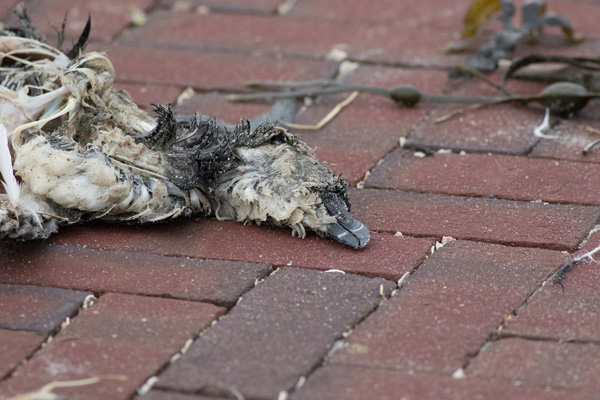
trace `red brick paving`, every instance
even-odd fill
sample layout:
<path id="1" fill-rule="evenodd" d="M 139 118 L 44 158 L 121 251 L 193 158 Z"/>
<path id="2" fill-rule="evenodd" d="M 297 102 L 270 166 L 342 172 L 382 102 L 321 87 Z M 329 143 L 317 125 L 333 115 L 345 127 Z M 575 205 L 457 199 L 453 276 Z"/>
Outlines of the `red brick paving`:
<path id="1" fill-rule="evenodd" d="M 548 389 L 553 388 L 559 389 L 566 388 L 586 389 L 598 392 L 600 384 L 600 368 L 597 361 L 600 356 L 600 345 L 591 343 L 567 343 L 527 340 L 519 338 L 510 338 L 497 341 L 482 350 L 478 357 L 472 362 L 466 370 L 466 375 L 474 378 L 483 377 L 489 377 L 499 381 L 504 380 L 509 384 L 530 387 L 536 387 Z"/>
<path id="2" fill-rule="evenodd" d="M 0 378 L 4 377 L 19 363 L 31 354 L 41 345 L 44 340 L 44 337 L 32 332 L 8 330 L 0 329 Z"/>
<path id="3" fill-rule="evenodd" d="M 90 293 L 52 288 L 16 285 L 0 284 L 0 328 L 26 330 L 42 333 L 47 333 L 56 330 L 66 318 L 74 315 L 85 299 Z"/>
<path id="4" fill-rule="evenodd" d="M 121 89 L 126 90 L 131 96 L 134 101 L 143 107 L 147 112 L 152 112 L 154 107 L 150 104 L 168 104 L 166 103 L 176 104 L 177 99 L 184 89 L 181 87 L 169 85 L 139 84 L 131 84 L 120 82 L 115 85 Z"/>
<path id="5" fill-rule="evenodd" d="M 267 264 L 256 264 L 244 262 L 227 262 L 211 260 L 191 259 L 187 257 L 168 257 L 150 254 L 96 251 L 79 247 L 35 245 L 24 246 L 17 251 L 7 251 L 4 259 L 7 263 L 7 267 L 0 269 L 0 282 L 4 283 L 73 288 L 97 293 L 114 292 L 158 296 L 163 295 L 188 300 L 204 301 L 231 306 L 245 292 L 251 289 L 256 281 L 267 275 L 273 269 Z"/>
<path id="6" fill-rule="evenodd" d="M 600 148 L 593 149 L 586 155 L 582 155 L 582 148 L 598 138 L 597 134 L 587 131 L 584 126 L 590 127 L 596 129 L 600 129 L 600 104 L 597 102 L 591 102 L 589 106 L 577 113 L 577 118 L 573 120 L 564 121 L 554 127 L 550 133 L 558 135 L 556 139 L 543 139 L 538 142 L 532 150 L 531 155 L 538 157 L 597 163 L 600 161 Z"/>
<path id="7" fill-rule="evenodd" d="M 420 371 L 440 373 L 450 375 L 476 354 L 487 338 L 536 286 L 541 284 L 548 275 L 562 264 L 565 255 L 554 251 L 508 247 L 493 244 L 453 241 L 440 248 L 408 278 L 406 285 L 396 296 L 387 302 L 355 329 L 347 344 L 332 356 L 331 363 L 353 364 L 398 369 L 408 372 Z"/>
<path id="8" fill-rule="evenodd" d="M 562 282 L 562 288 L 558 283 L 552 282 L 548 284 L 529 301 L 519 312 L 503 333 L 509 335 L 517 335 L 529 337 L 539 337 L 565 341 L 598 341 L 600 337 L 600 297 L 597 289 L 600 281 L 600 270 L 598 262 L 580 261 Z"/>
<path id="9" fill-rule="evenodd" d="M 289 230 L 209 220 L 193 220 L 145 226 L 94 224 L 66 227 L 44 244 L 0 244 L 0 399 L 37 389 L 50 381 L 87 378 L 103 374 L 127 374 L 128 381 L 111 380 L 55 392 L 73 399 L 129 399 L 154 374 L 160 379 L 143 399 L 190 400 L 221 399 L 239 389 L 246 399 L 274 399 L 286 390 L 292 399 L 516 399 L 593 399 L 598 394 L 599 262 L 580 260 L 559 285 L 550 277 L 568 258 L 600 246 L 600 232 L 586 237 L 600 218 L 600 147 L 583 156 L 580 149 L 597 137 L 579 125 L 600 129 L 597 99 L 569 121 L 552 120 L 556 140 L 534 138 L 532 130 L 544 117 L 540 106 L 512 104 L 469 112 L 437 125 L 434 119 L 457 107 L 426 103 L 407 109 L 381 97 L 362 95 L 323 130 L 295 132 L 351 184 L 352 213 L 372 229 L 371 244 L 358 252 L 310 234 L 304 241 L 291 237 Z M 150 103 L 174 103 L 187 87 L 196 93 L 175 108 L 180 112 L 213 115 L 233 123 L 268 110 L 267 104 L 230 104 L 225 95 L 246 90 L 244 82 L 255 79 L 296 80 L 336 78 L 356 84 L 388 88 L 407 83 L 427 92 L 495 96 L 499 92 L 474 79 L 446 80 L 446 71 L 469 54 L 442 55 L 436 50 L 460 35 L 462 15 L 471 1 L 313 0 L 150 0 L 122 1 L 26 0 L 31 16 L 52 44 L 68 7 L 66 48 L 80 32 L 89 11 L 93 20 L 91 51 L 107 51 L 116 69 L 116 85 L 129 91 L 136 102 L 150 112 Z M 587 41 L 572 45 L 553 27 L 535 43 L 519 45 L 515 54 L 546 53 L 597 57 L 600 43 L 596 27 L 600 5 L 591 1 L 547 0 L 549 10 L 565 14 Z M 344 95 L 322 98 L 298 110 L 298 123 L 317 123 Z M 536 93 L 545 85 L 512 81 L 508 88 L 519 93 Z M 147 13 L 148 21 L 140 27 L 130 23 L 130 2 Z M 89 309 L 80 308 L 90 292 L 100 297 Z M 394 282 L 409 272 L 402 287 L 389 299 Z M 359 62 L 353 71 L 340 68 L 342 58 Z M 431 253 L 443 236 L 458 239 Z M 1 15 L 18 2 L 6 0 L 0 6 Z M 440 149 L 453 150 L 453 154 L 420 155 Z M 179 359 L 176 354 L 196 337 L 188 352 Z"/>
<path id="10" fill-rule="evenodd" d="M 573 399 L 594 399 L 594 392 L 578 392 L 558 390 L 549 391 L 541 388 L 522 387 L 485 380 L 467 379 L 453 379 L 447 376 L 438 376 L 426 374 L 409 375 L 394 370 L 372 369 L 354 366 L 331 365 L 319 369 L 296 394 L 292 395 L 292 400 L 359 400 L 373 398 L 380 400 L 411 399 L 427 400 L 446 399 L 450 400 L 479 399 L 511 400 L 516 399 L 544 400 Z"/>
<path id="11" fill-rule="evenodd" d="M 59 389 L 55 391 L 73 399 L 129 399 L 136 389 L 168 362 L 172 355 L 179 351 L 188 339 L 194 336 L 222 313 L 224 309 L 207 304 L 167 299 L 115 294 L 107 294 L 99 299 L 96 304 L 85 310 L 66 328 L 59 333 L 46 347 L 35 353 L 31 360 L 0 384 L 0 396 L 8 396 L 36 389 L 51 381 L 80 379 L 107 374 L 125 376 L 128 380 L 106 380 L 91 386 Z"/>
<path id="12" fill-rule="evenodd" d="M 420 27 L 424 32 L 416 36 L 411 34 L 415 28 L 401 24 L 392 27 L 366 23 L 352 23 L 352 29 L 348 29 L 348 23 L 341 21 L 330 21 L 313 18 L 274 18 L 270 16 L 221 14 L 201 15 L 190 13 L 170 13 L 161 10 L 156 11 L 147 25 L 130 31 L 122 39 L 127 43 L 178 46 L 200 49 L 219 49 L 247 53 L 250 48 L 261 54 L 282 54 L 307 58 L 324 58 L 334 49 L 343 49 L 352 59 L 401 63 L 421 66 L 426 65 L 451 66 L 461 59 L 457 55 L 444 56 L 437 53 L 438 48 L 451 38 L 455 32 L 451 30 L 432 29 L 427 26 Z M 245 35 L 239 35 L 240 29 Z"/>
<path id="13" fill-rule="evenodd" d="M 547 204 L 531 202 L 519 202 L 497 199 L 465 197 L 386 190 L 365 189 L 353 191 L 353 211 L 356 217 L 372 229 L 380 231 L 399 232 L 411 236 L 430 236 L 437 237 L 450 236 L 455 238 L 530 247 L 543 247 L 561 250 L 575 250 L 600 217 L 600 208 L 571 205 Z"/>
<path id="14" fill-rule="evenodd" d="M 477 110 L 441 123 L 436 123 L 437 119 L 446 116 L 455 110 L 462 108 L 456 106 L 440 107 L 430 114 L 426 121 L 417 127 L 406 143 L 406 147 L 415 148 L 425 148 L 433 150 L 446 149 L 457 151 L 482 152 L 490 152 L 521 155 L 527 154 L 538 140 L 533 134 L 533 129 L 540 124 L 544 116 L 543 111 L 524 108 L 515 110 L 513 106 L 504 105 L 496 107 Z"/>
<path id="15" fill-rule="evenodd" d="M 177 112 L 184 114 L 194 114 L 194 112 L 199 112 L 204 115 L 211 116 L 221 119 L 232 124 L 238 124 L 242 118 L 250 118 L 268 111 L 270 105 L 261 103 L 231 103 L 226 100 L 226 94 L 214 91 L 212 92 L 202 92 L 194 94 L 191 98 L 176 107 Z"/>
<path id="16" fill-rule="evenodd" d="M 158 382 L 157 386 L 190 392 L 214 392 L 226 394 L 223 389 L 206 387 L 217 383 L 222 387 L 234 387 L 250 398 L 276 398 L 280 392 L 292 389 L 299 379 L 320 363 L 332 343 L 375 308 L 393 290 L 394 284 L 381 279 L 374 280 L 355 276 L 290 268 L 285 268 L 270 276 L 253 291 L 241 299 L 240 303 L 212 329 L 195 342 L 179 362 L 169 367 Z"/>
<path id="17" fill-rule="evenodd" d="M 244 260 L 261 263 L 266 261 L 277 266 L 292 266 L 325 270 L 333 268 L 369 276 L 380 276 L 396 280 L 406 272 L 418 266 L 428 253 L 435 241 L 431 238 L 397 237 L 391 234 L 373 232 L 368 248 L 358 251 L 343 247 L 329 239 L 324 239 L 311 235 L 299 242 L 285 229 L 246 225 L 235 222 L 221 222 L 210 220 L 203 220 L 199 222 L 186 221 L 176 224 L 139 227 L 130 227 L 101 224 L 93 226 L 81 226 L 65 229 L 52 239 L 55 243 L 84 246 L 91 248 L 112 250 L 121 249 L 128 251 L 164 254 L 178 256 L 208 258 L 224 260 Z M 245 240 L 250 234 L 252 241 Z"/>
<path id="18" fill-rule="evenodd" d="M 456 20 L 461 20 L 464 15 L 464 10 L 469 6 L 470 2 L 464 0 L 448 3 L 441 0 L 436 0 L 424 2 L 404 2 L 399 4 L 393 0 L 372 0 L 366 8 L 361 1 L 353 0 L 333 0 L 327 1 L 308 0 L 298 2 L 290 11 L 288 15 L 315 18 L 323 18 L 331 20 L 371 22 L 381 24 L 388 24 L 394 26 L 406 25 L 414 27 L 426 26 L 456 29 Z M 361 12 L 356 12 L 357 8 L 361 8 Z"/>
<path id="19" fill-rule="evenodd" d="M 597 185 L 600 181 L 600 165 L 596 164 L 487 154 L 435 154 L 429 157 L 417 157 L 413 153 L 399 148 L 376 168 L 366 184 L 371 187 L 400 189 L 411 191 L 482 197 L 492 196 L 500 198 L 527 201 L 540 201 L 556 203 L 568 203 L 590 205 L 600 205 L 600 190 Z"/>
<path id="20" fill-rule="evenodd" d="M 67 18 L 65 47 L 69 48 L 71 40 L 76 41 L 83 29 L 89 14 L 93 19 L 91 37 L 95 40 L 110 41 L 119 34 L 122 30 L 130 25 L 130 7 L 134 6 L 139 9 L 144 10 L 151 9 L 158 0 L 137 0 L 126 2 L 112 2 L 106 4 L 89 0 L 61 0 L 55 1 L 33 0 L 28 2 L 28 11 L 36 25 L 47 37 L 53 44 L 56 37 L 55 27 L 59 28 L 67 11 Z"/>
<path id="21" fill-rule="evenodd" d="M 208 53 L 191 50 L 181 51 L 174 50 L 171 46 L 156 48 L 152 46 L 130 46 L 109 47 L 98 43 L 89 48 L 98 51 L 106 51 L 116 70 L 116 78 L 119 82 L 151 84 L 166 84 L 191 87 L 204 90 L 225 89 L 231 90 L 241 88 L 246 81 L 253 79 L 302 80 L 317 78 L 330 78 L 335 72 L 335 63 L 325 61 L 274 59 L 263 57 L 255 57 L 248 59 L 248 55 L 240 54 L 218 53 Z M 164 63 L 157 64 L 155 60 L 164 60 Z M 185 65 L 186 69 L 181 69 L 180 65 Z M 225 64 L 229 68 L 222 68 Z"/>

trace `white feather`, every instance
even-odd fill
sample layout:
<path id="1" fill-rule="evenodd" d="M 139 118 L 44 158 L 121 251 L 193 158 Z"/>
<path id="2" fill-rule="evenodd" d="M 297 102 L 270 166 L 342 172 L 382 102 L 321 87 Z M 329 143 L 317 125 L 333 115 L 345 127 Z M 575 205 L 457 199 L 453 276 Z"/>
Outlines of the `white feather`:
<path id="1" fill-rule="evenodd" d="M 9 200 L 14 207 L 17 207 L 20 195 L 20 187 L 13 172 L 12 158 L 10 152 L 7 131 L 4 125 L 0 122 L 0 174 L 3 180 L 2 183 L 8 196 Z"/>

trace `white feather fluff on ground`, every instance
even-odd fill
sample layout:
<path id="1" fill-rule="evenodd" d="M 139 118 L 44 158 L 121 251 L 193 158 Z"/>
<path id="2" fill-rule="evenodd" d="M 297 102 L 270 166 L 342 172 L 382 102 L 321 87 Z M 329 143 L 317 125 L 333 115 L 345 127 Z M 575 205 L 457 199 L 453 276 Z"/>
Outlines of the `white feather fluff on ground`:
<path id="1" fill-rule="evenodd" d="M 0 194 L 0 238 L 27 239 L 46 238 L 61 224 L 96 218 L 111 220 L 149 222 L 193 214 L 257 223 L 266 222 L 290 227 L 295 235 L 303 237 L 307 229 L 336 239 L 353 247 L 364 247 L 370 238 L 367 228 L 350 216 L 345 181 L 334 175 L 327 165 L 318 160 L 310 148 L 283 129 L 271 124 L 264 124 L 252 130 L 247 122 L 230 130 L 221 122 L 197 116 L 178 121 L 169 108 L 157 106 L 158 119 L 154 119 L 138 108 L 126 92 L 113 88 L 115 72 L 106 55 L 94 52 L 81 55 L 66 53 L 35 39 L 38 34 L 22 35 L 8 30 L 0 32 L 0 169 L 6 194 Z M 34 30 L 28 24 L 18 32 Z"/>

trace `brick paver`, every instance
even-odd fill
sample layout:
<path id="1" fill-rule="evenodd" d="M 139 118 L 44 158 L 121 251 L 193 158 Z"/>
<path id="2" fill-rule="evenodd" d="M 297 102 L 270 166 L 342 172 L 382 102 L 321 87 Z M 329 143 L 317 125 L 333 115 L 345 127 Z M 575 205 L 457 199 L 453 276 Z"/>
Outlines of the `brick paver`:
<path id="1" fill-rule="evenodd" d="M 458 62 L 461 57 L 454 55 L 441 55 L 436 52 L 454 33 L 450 30 L 431 29 L 423 26 L 424 34 L 417 36 L 408 34 L 415 29 L 401 24 L 393 26 L 380 26 L 367 23 L 354 22 L 349 30 L 347 22 L 315 19 L 295 18 L 276 18 L 259 15 L 246 16 L 231 14 L 199 15 L 191 13 L 170 13 L 160 10 L 153 13 L 147 26 L 131 30 L 123 39 L 126 43 L 178 46 L 200 49 L 222 49 L 245 53 L 251 48 L 261 54 L 279 54 L 295 56 L 324 58 L 333 50 L 340 49 L 348 53 L 349 57 L 356 60 L 382 61 L 416 65 L 451 66 L 453 61 Z M 243 31 L 245 35 L 239 35 L 232 25 Z M 403 51 L 397 52 L 400 47 Z"/>
<path id="2" fill-rule="evenodd" d="M 44 337 L 32 332 L 0 329 L 0 379 L 3 378 L 15 367 L 23 360 L 31 354 L 41 345 L 44 340 Z"/>
<path id="3" fill-rule="evenodd" d="M 194 336 L 222 313 L 224 309 L 207 304 L 165 299 L 115 294 L 107 294 L 101 298 L 55 337 L 53 341 L 33 356 L 31 360 L 0 385 L 0 396 L 8 396 L 36 389 L 51 381 L 80 379 L 107 374 L 124 376 L 127 380 L 106 380 L 89 387 L 56 389 L 58 392 L 72 399 L 128 399 L 139 386 L 168 362 L 170 358 L 182 348 L 186 341 Z"/>
<path id="4" fill-rule="evenodd" d="M 152 104 L 168 104 L 166 103 L 176 104 L 177 99 L 183 90 L 181 87 L 171 85 L 153 84 L 131 84 L 120 82 L 116 84 L 117 87 L 126 91 L 130 94 L 133 100 L 142 108 L 149 112 L 153 112 L 153 108 Z"/>
<path id="5" fill-rule="evenodd" d="M 485 399 L 511 400 L 516 399 L 546 400 L 571 399 L 594 399 L 593 391 L 588 393 L 559 390 L 549 391 L 542 389 L 511 385 L 504 382 L 490 382 L 489 380 L 453 379 L 447 376 L 438 376 L 427 374 L 408 374 L 397 371 L 385 369 L 372 369 L 356 366 L 331 365 L 319 369 L 291 399 L 298 400 L 359 400 L 373 398 L 384 400 L 407 399 L 434 400 L 443 398 L 448 400 Z"/>
<path id="6" fill-rule="evenodd" d="M 507 384 L 547 389 L 580 389 L 584 388 L 597 393 L 600 385 L 600 369 L 597 362 L 600 352 L 600 345 L 589 343 L 564 343 L 511 338 L 500 340 L 483 349 L 466 370 L 467 375 L 473 377 L 483 377 L 499 381 L 505 380 Z"/>
<path id="7" fill-rule="evenodd" d="M 599 264 L 593 259 L 582 260 L 558 283 L 551 276 L 563 263 L 600 245 L 600 232 L 589 235 L 600 220 L 600 146 L 584 156 L 580 151 L 597 136 L 592 129 L 600 129 L 600 102 L 593 100 L 569 120 L 551 119 L 553 139 L 534 137 L 533 132 L 545 113 L 539 105 L 514 103 L 469 111 L 438 124 L 437 118 L 465 106 L 423 103 L 407 109 L 384 97 L 362 94 L 321 131 L 291 130 L 315 150 L 316 155 L 349 181 L 353 215 L 372 229 L 370 245 L 357 251 L 309 233 L 304 240 L 291 237 L 290 230 L 198 218 L 144 226 L 91 223 L 65 227 L 44 243 L 0 243 L 0 399 L 35 390 L 49 382 L 121 374 L 128 380 L 105 380 L 91 385 L 54 390 L 70 399 L 214 400 L 226 398 L 318 400 L 389 399 L 596 399 L 598 394 Z M 439 48 L 460 37 L 463 16 L 472 1 L 321 0 L 24 0 L 32 19 L 52 45 L 67 10 L 65 48 L 70 48 L 91 13 L 92 29 L 88 51 L 105 51 L 116 69 L 115 85 L 126 90 L 141 107 L 152 113 L 151 103 L 172 105 L 177 113 L 210 115 L 234 123 L 268 111 L 269 103 L 228 103 L 227 94 L 249 91 L 246 81 L 336 79 L 347 83 L 385 88 L 409 84 L 424 92 L 496 97 L 501 92 L 474 78 L 447 79 L 448 71 L 474 53 L 441 54 Z M 538 40 L 518 44 L 513 56 L 534 53 L 597 57 L 600 51 L 597 21 L 600 5 L 591 0 L 546 0 L 548 11 L 565 15 L 586 41 L 574 44 L 565 39 L 559 27 L 546 28 Z M 313 125 L 348 95 L 340 94 L 300 101 L 295 122 Z M 536 94 L 547 84 L 512 79 L 507 87 L 515 93 Z M 482 32 L 481 44 L 502 25 L 494 17 Z M 159 378 L 143 397 L 135 394 L 152 375 Z M 0 0 L 0 16 L 6 15 L 19 1 Z M 86 309 L 83 300 L 93 295 L 99 299 Z M 498 83 L 503 71 L 486 74 Z"/>
<path id="8" fill-rule="evenodd" d="M 29 12 L 33 20 L 42 32 L 46 34 L 53 44 L 56 37 L 55 27 L 59 29 L 66 12 L 68 23 L 65 28 L 67 38 L 66 47 L 72 40 L 76 41 L 84 27 L 89 14 L 92 18 L 92 28 L 91 37 L 95 40 L 109 41 L 118 35 L 122 30 L 130 25 L 130 17 L 131 7 L 135 5 L 136 9 L 145 10 L 151 9 L 157 0 L 135 0 L 127 2 L 110 1 L 110 5 L 91 1 L 65 0 L 52 1 L 32 0 L 28 6 Z"/>
<path id="9" fill-rule="evenodd" d="M 598 341 L 600 337 L 600 296 L 597 289 L 600 281 L 600 270 L 598 262 L 580 261 L 561 282 L 562 286 L 555 282 L 551 282 L 542 288 L 519 312 L 503 333 L 509 335 L 518 335 L 528 337 L 538 337 L 564 341 Z"/>
<path id="10" fill-rule="evenodd" d="M 50 332 L 58 328 L 65 319 L 74 315 L 85 299 L 90 293 L 52 288 L 16 285 L 10 285 L 0 284 L 0 328 L 35 331 L 41 333 Z"/>
<path id="11" fill-rule="evenodd" d="M 10 267 L 0 269 L 0 282 L 4 283 L 37 285 L 70 288 L 96 292 L 116 292 L 149 295 L 162 295 L 189 300 L 204 301 L 231 306 L 245 292 L 253 287 L 256 280 L 263 278 L 272 270 L 271 265 L 238 262 L 192 259 L 185 257 L 169 257 L 138 253 L 129 253 L 91 250 L 78 247 L 30 245 L 17 251 L 7 251 L 5 260 Z"/>
<path id="12" fill-rule="evenodd" d="M 175 111 L 180 114 L 190 115 L 198 112 L 204 115 L 213 116 L 232 124 L 236 124 L 240 122 L 243 117 L 249 119 L 253 117 L 264 113 L 268 111 L 270 107 L 267 103 L 233 103 L 226 100 L 226 94 L 215 91 L 209 92 L 201 92 L 195 93 L 192 97 L 175 107 Z"/>
<path id="13" fill-rule="evenodd" d="M 336 363 L 400 369 L 404 371 L 438 372 L 450 375 L 478 352 L 479 348 L 499 326 L 505 317 L 514 311 L 536 285 L 540 285 L 551 272 L 562 264 L 564 255 L 559 252 L 535 249 L 513 248 L 496 245 L 454 241 L 437 250 L 407 281 L 396 296 L 384 304 L 362 324 L 357 327 L 346 345 L 332 356 L 331 362 Z"/>
<path id="14" fill-rule="evenodd" d="M 159 380 L 158 386 L 191 392 L 223 392 L 223 388 L 234 387 L 247 398 L 276 398 L 280 392 L 292 389 L 299 379 L 320 363 L 333 343 L 371 311 L 388 295 L 394 285 L 381 279 L 373 280 L 354 276 L 297 269 L 286 268 L 277 272 L 245 297 L 236 307 L 213 328 L 201 337 L 178 362 L 166 370 Z"/>
<path id="15" fill-rule="evenodd" d="M 332 77 L 336 70 L 336 63 L 327 61 L 275 59 L 264 57 L 250 57 L 246 54 L 240 54 L 200 52 L 196 50 L 177 50 L 170 46 L 159 47 L 151 46 L 124 46 L 112 47 L 102 44 L 90 45 L 90 50 L 107 52 L 116 70 L 116 78 L 118 82 L 164 84 L 188 86 L 205 90 L 239 90 L 247 81 L 255 79 L 301 80 Z M 168 60 L 168 62 L 157 64 L 156 59 Z M 229 68 L 222 68 L 225 64 Z M 186 65 L 182 70 L 181 65 Z"/>
<path id="16" fill-rule="evenodd" d="M 353 192 L 353 209 L 356 216 L 372 229 L 380 231 L 401 232 L 405 235 L 416 236 L 432 236 L 437 237 L 450 236 L 455 238 L 508 244 L 522 246 L 575 250 L 578 244 L 585 238 L 600 216 L 600 208 L 530 202 L 519 202 L 496 199 L 427 194 L 388 190 L 363 189 Z"/>
<path id="17" fill-rule="evenodd" d="M 436 0 L 425 2 L 408 2 L 399 4 L 391 0 L 377 0 L 369 2 L 369 6 L 364 8 L 364 3 L 358 0 L 332 0 L 323 2 L 318 0 L 302 0 L 290 10 L 289 15 L 332 20 L 338 20 L 352 22 L 360 21 L 375 22 L 381 24 L 388 24 L 394 26 L 407 25 L 415 27 L 427 26 L 432 27 L 441 27 L 449 29 L 456 29 L 456 21 L 463 17 L 465 10 L 471 2 L 464 0 L 448 3 L 441 0 Z M 355 11 L 360 8 L 360 12 Z"/>
<path id="18" fill-rule="evenodd" d="M 417 157 L 411 152 L 400 149 L 389 155 L 381 165 L 376 168 L 367 183 L 368 187 L 391 188 L 415 191 L 483 197 L 490 196 L 525 201 L 534 201 L 539 200 L 549 202 L 600 205 L 598 184 L 600 173 L 600 166 L 596 164 L 498 155 L 484 154 L 435 154 L 429 157 Z"/>
<path id="19" fill-rule="evenodd" d="M 198 222 L 184 221 L 166 226 L 129 227 L 100 224 L 68 228 L 51 239 L 57 243 L 84 246 L 97 249 L 122 250 L 183 256 L 235 260 L 245 260 L 255 262 L 268 262 L 277 266 L 293 266 L 326 270 L 333 268 L 359 274 L 397 279 L 418 265 L 426 257 L 435 241 L 427 238 L 399 237 L 386 233 L 372 233 L 368 248 L 359 252 L 342 246 L 328 239 L 322 239 L 312 235 L 302 240 L 292 237 L 289 230 L 259 226 L 244 225 L 236 222 L 223 222 L 205 220 Z M 249 236 L 253 237 L 253 241 L 246 241 Z"/>

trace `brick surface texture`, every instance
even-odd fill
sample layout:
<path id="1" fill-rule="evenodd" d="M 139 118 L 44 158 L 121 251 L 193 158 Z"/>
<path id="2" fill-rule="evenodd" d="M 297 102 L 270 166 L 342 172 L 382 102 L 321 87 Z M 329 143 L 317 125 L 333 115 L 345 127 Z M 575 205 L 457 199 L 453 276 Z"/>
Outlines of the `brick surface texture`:
<path id="1" fill-rule="evenodd" d="M 381 302 L 391 291 L 393 284 L 380 279 L 373 280 L 354 276 L 289 268 L 285 268 L 275 273 L 246 297 L 216 326 L 200 338 L 178 362 L 166 371 L 159 382 L 159 386 L 192 392 L 220 390 L 209 386 L 214 385 L 235 387 L 246 396 L 253 398 L 274 398 L 282 391 L 290 390 L 301 377 L 305 375 L 321 361 L 340 334 L 350 329 Z M 293 329 L 282 321 L 293 321 Z"/>
<path id="2" fill-rule="evenodd" d="M 118 292 L 157 296 L 168 293 L 170 297 L 200 301 L 208 301 L 231 306 L 246 291 L 253 287 L 256 280 L 266 276 L 272 269 L 270 265 L 241 262 L 222 262 L 207 260 L 160 256 L 140 253 L 109 252 L 63 246 L 43 246 L 33 245 L 5 252 L 7 267 L 0 269 L 0 282 L 73 288 L 96 292 Z M 31 289 L 37 292 L 45 289 Z M 59 293 L 63 291 L 49 289 Z"/>
<path id="3" fill-rule="evenodd" d="M 409 371 L 436 372 L 450 375 L 475 354 L 488 337 L 537 285 L 541 284 L 548 275 L 562 264 L 564 257 L 560 252 L 535 249 L 514 248 L 496 245 L 457 241 L 452 241 L 436 251 L 408 280 L 406 284 L 395 297 L 383 305 L 356 329 L 346 345 L 332 356 L 332 363 L 355 364 L 398 369 Z"/>
<path id="4" fill-rule="evenodd" d="M 597 362 L 600 350 L 596 344 L 564 343 L 527 340 L 519 338 L 510 338 L 498 341 L 483 349 L 480 355 L 466 370 L 467 376 L 478 377 L 492 376 L 500 380 L 504 379 L 507 383 L 531 387 L 554 388 L 588 388 L 598 392 L 600 369 Z"/>
<path id="5" fill-rule="evenodd" d="M 490 399 L 507 400 L 518 399 L 547 400 L 562 399 L 566 397 L 574 399 L 593 399 L 593 394 L 587 393 L 567 392 L 563 390 L 554 390 L 550 391 L 539 388 L 523 387 L 485 380 L 467 379 L 453 379 L 447 376 L 436 377 L 429 374 L 416 374 L 410 375 L 391 370 L 372 369 L 355 366 L 345 366 L 331 365 L 318 370 L 310 379 L 292 398 L 296 400 L 359 400 L 373 398 L 385 400 L 393 400 L 398 398 L 432 400 L 443 398 L 451 400 L 474 399 Z"/>
<path id="6" fill-rule="evenodd" d="M 85 222 L 64 227 L 44 242 L 0 242 L 0 400 L 38 390 L 48 384 L 87 378 L 83 386 L 56 387 L 44 397 L 93 400 L 216 400 L 230 398 L 258 400 L 598 399 L 600 375 L 600 255 L 593 253 L 600 245 L 600 145 L 583 154 L 600 130 L 600 102 L 593 98 L 585 108 L 567 118 L 551 116 L 546 138 L 533 135 L 545 114 L 541 104 L 517 102 L 471 109 L 466 105 L 422 101 L 408 108 L 384 96 L 362 93 L 320 130 L 289 129 L 314 150 L 317 156 L 348 181 L 352 215 L 371 230 L 371 241 L 358 251 L 309 232 L 303 241 L 284 228 L 197 217 L 144 225 Z M 63 49 L 71 49 L 91 15 L 91 36 L 86 51 L 105 52 L 115 66 L 115 86 L 126 91 L 140 108 L 153 115 L 153 104 L 170 104 L 177 115 L 199 113 L 235 124 L 270 110 L 269 102 L 232 103 L 227 96 L 256 90 L 245 85 L 253 80 L 298 81 L 333 79 L 346 84 L 390 89 L 408 84 L 427 94 L 465 96 L 502 96 L 500 90 L 470 75 L 449 80 L 449 71 L 465 60 L 502 28 L 496 14 L 483 28 L 474 46 L 459 54 L 440 51 L 447 43 L 460 41 L 464 15 L 473 1 L 415 0 L 0 0 L 0 29 L 18 22 L 13 11 L 23 3 L 39 32 L 54 46 L 66 14 Z M 534 53 L 598 58 L 600 2 L 589 0 L 545 0 L 547 11 L 564 15 L 584 41 L 571 43 L 557 26 L 545 27 L 535 40 L 519 42 L 508 58 Z M 298 100 L 295 123 L 315 125 L 351 93 L 341 93 Z M 536 95 L 548 85 L 544 82 L 508 78 L 506 88 L 515 94 Z M 578 71 L 589 90 L 599 91 L 597 71 Z M 539 74 L 560 67 L 543 63 L 520 73 Z M 504 66 L 484 75 L 495 83 L 501 82 Z M 13 62 L 4 55 L 0 37 L 0 69 Z M 521 24 L 521 0 L 517 0 L 514 24 Z"/>
<path id="7" fill-rule="evenodd" d="M 24 330 L 39 332 L 51 332 L 58 328 L 65 319 L 74 315 L 82 304 L 86 296 L 91 293 L 51 288 L 16 285 L 9 285 L 1 284 L 0 289 L 0 328 Z"/>
<path id="8" fill-rule="evenodd" d="M 22 331 L 6 330 L 2 329 L 0 332 L 0 361 L 1 365 L 0 370 L 0 377 L 4 377 L 23 360 L 31 354 L 32 354 L 37 347 L 40 346 L 44 339 L 42 336 L 32 332 Z"/>
<path id="9" fill-rule="evenodd" d="M 184 346 L 186 340 L 199 332 L 224 310 L 213 305 L 175 300 L 116 294 L 107 294 L 86 310 L 55 337 L 53 341 L 34 355 L 31 360 L 0 385 L 0 396 L 14 395 L 38 388 L 52 381 L 72 380 L 110 374 L 114 379 L 106 379 L 91 387 L 84 387 L 57 389 L 66 397 L 76 399 L 127 399 L 142 384 Z"/>

